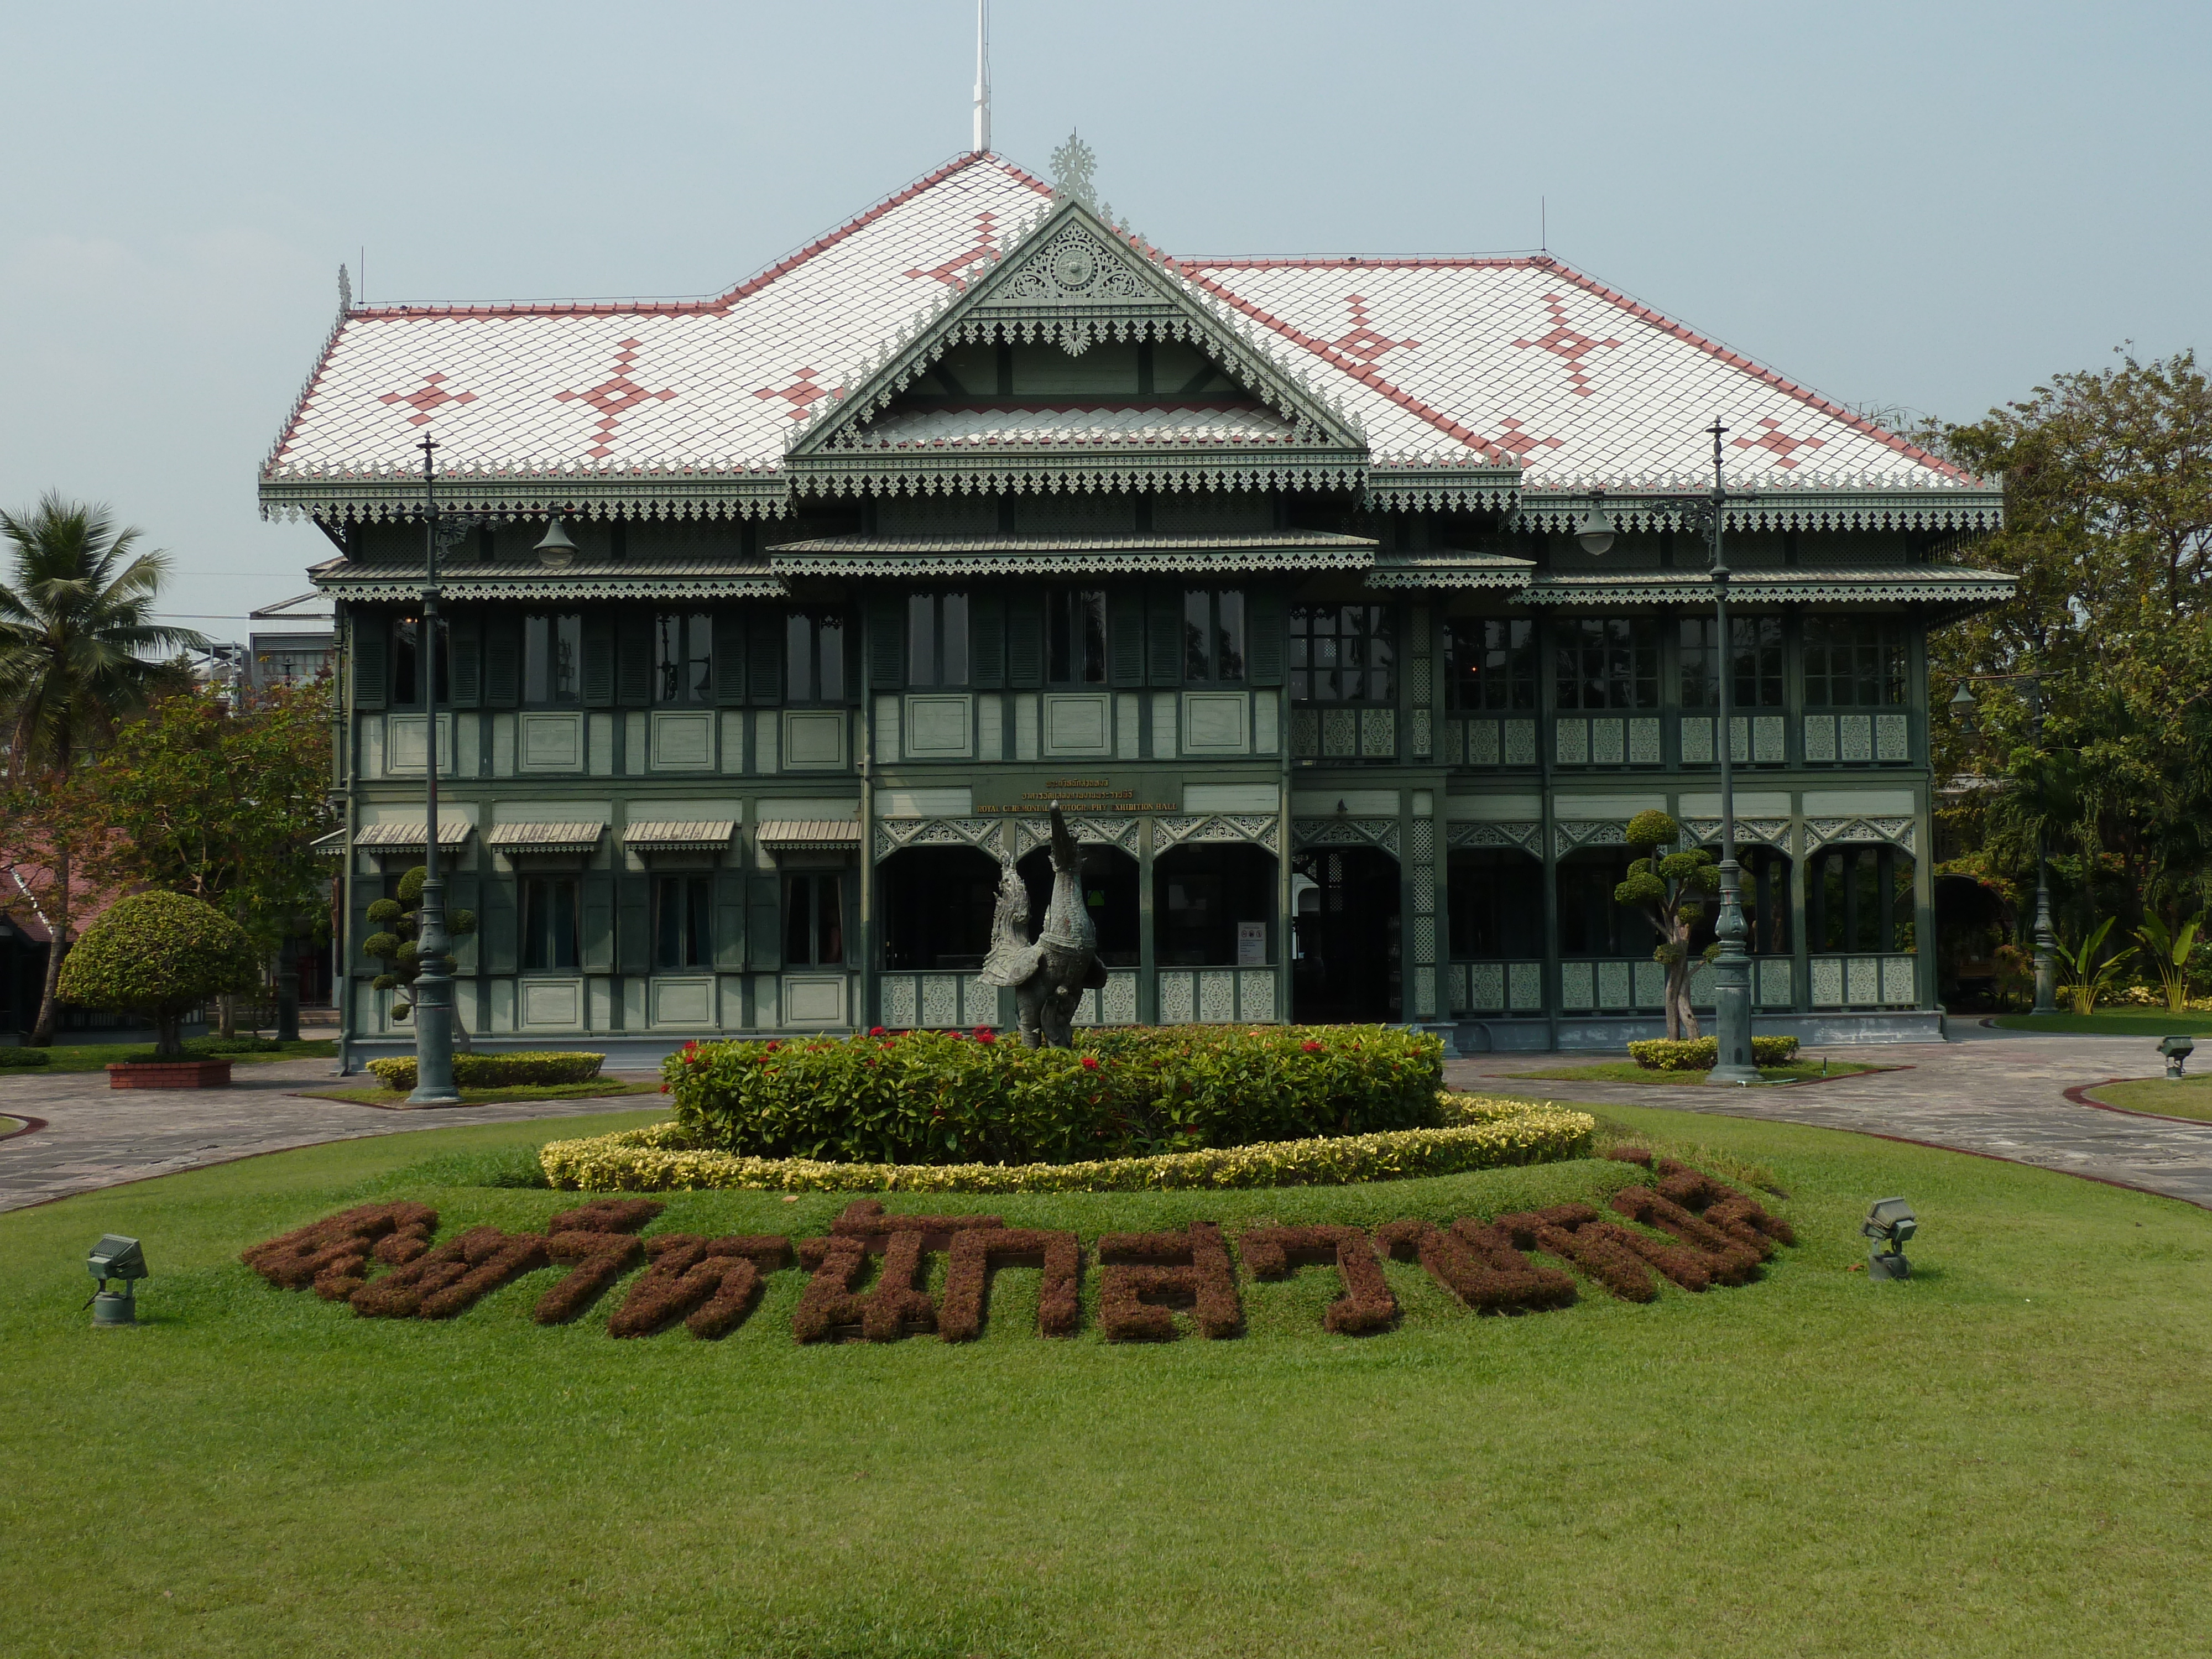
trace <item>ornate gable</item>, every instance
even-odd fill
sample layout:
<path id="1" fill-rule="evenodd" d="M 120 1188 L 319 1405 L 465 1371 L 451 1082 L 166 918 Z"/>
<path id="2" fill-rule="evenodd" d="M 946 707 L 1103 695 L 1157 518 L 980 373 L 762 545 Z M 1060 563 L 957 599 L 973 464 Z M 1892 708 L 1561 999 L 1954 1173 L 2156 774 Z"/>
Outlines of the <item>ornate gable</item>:
<path id="1" fill-rule="evenodd" d="M 1254 326 L 1188 283 L 1144 240 L 1103 221 L 1081 200 L 1065 196 L 979 258 L 973 280 L 956 275 L 936 311 L 917 317 L 878 350 L 859 382 L 821 400 L 792 439 L 786 458 L 794 489 L 830 494 L 1003 490 L 1360 488 L 1368 457 L 1364 432 L 1348 410 L 1275 356 Z M 1190 347 L 1235 386 L 1238 398 L 1200 404 L 1098 392 L 935 410 L 919 421 L 902 401 L 950 353 L 968 346 L 1052 347 L 1076 359 L 1101 345 Z"/>

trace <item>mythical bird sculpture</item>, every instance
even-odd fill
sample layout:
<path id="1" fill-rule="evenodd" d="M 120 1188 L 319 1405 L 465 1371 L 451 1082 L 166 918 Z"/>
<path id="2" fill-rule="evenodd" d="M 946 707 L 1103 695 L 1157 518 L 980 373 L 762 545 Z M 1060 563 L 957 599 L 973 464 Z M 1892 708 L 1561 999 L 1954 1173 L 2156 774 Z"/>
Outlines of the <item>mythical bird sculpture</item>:
<path id="1" fill-rule="evenodd" d="M 1030 910 L 1026 888 L 1012 861 L 1005 863 L 994 919 L 991 947 L 980 974 L 987 983 L 1016 989 L 1020 1036 L 1024 1047 L 1072 1047 L 1072 1018 L 1085 990 L 1104 988 L 1108 974 L 1097 950 L 1097 932 L 1083 898 L 1079 848 L 1056 801 L 1050 805 L 1051 857 L 1054 872 L 1053 892 L 1036 943 L 1024 941 Z"/>

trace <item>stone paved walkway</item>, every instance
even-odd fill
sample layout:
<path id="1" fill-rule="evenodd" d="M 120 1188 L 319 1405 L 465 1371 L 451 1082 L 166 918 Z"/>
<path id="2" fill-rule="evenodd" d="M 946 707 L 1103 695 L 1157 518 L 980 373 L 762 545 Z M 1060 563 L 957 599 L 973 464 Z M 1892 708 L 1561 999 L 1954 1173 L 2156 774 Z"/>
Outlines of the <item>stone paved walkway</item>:
<path id="1" fill-rule="evenodd" d="M 47 1120 L 45 1127 L 0 1141 L 0 1212 L 125 1182 L 269 1152 L 374 1135 L 652 1108 L 658 1097 L 644 1096 L 526 1102 L 407 1112 L 300 1097 L 295 1091 L 337 1084 L 333 1059 L 236 1064 L 234 1087 L 225 1091 L 113 1091 L 103 1073 L 29 1076 L 17 1072 L 0 1078 L 0 1114 Z"/>
<path id="2" fill-rule="evenodd" d="M 2119 1078 L 2157 1076 L 2163 1069 L 2152 1042 L 2142 1038 L 2014 1033 L 1954 1021 L 1952 1042 L 1834 1049 L 1834 1057 L 1906 1067 L 1805 1086 L 1743 1090 L 1515 1079 L 1505 1073 L 1562 1067 L 1609 1056 L 1485 1054 L 1447 1062 L 1450 1085 L 1476 1091 L 1704 1111 L 1889 1135 L 2127 1184 L 2212 1207 L 2212 1124 L 2183 1124 L 2076 1105 L 2063 1097 L 2067 1088 Z"/>

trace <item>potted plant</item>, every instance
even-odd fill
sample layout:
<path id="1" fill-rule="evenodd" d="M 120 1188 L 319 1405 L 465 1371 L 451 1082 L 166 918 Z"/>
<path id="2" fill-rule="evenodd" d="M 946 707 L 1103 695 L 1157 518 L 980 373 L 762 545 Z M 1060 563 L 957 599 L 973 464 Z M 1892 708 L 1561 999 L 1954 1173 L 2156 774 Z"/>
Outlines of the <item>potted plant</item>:
<path id="1" fill-rule="evenodd" d="M 102 915 L 70 950 L 62 966 L 58 991 L 59 1000 L 77 1006 L 135 1010 L 149 1016 L 156 1034 L 155 1058 L 149 1061 L 113 1063 L 106 1067 L 112 1088 L 192 1088 L 228 1086 L 232 1062 L 227 1058 L 201 1059 L 187 1055 L 179 1032 L 185 1013 L 216 994 L 252 990 L 259 981 L 258 957 L 242 927 L 201 900 L 167 891 L 147 891 L 120 900 Z"/>

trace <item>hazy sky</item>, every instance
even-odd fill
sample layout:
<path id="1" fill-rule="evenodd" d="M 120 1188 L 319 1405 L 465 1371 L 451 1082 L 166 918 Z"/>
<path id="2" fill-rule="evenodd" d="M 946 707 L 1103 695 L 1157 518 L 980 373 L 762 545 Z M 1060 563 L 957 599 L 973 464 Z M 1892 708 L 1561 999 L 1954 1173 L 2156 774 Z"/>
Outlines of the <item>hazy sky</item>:
<path id="1" fill-rule="evenodd" d="M 2212 7 L 2173 3 L 1437 4 L 1401 0 L 1122 0 L 1083 6 L 1002 0 L 994 9 L 994 147 L 1037 172 L 1073 125 L 1097 148 L 1101 194 L 1176 254 L 1491 252 L 1533 248 L 1547 197 L 1550 247 L 1577 266 L 1837 398 L 1968 418 L 2059 370 L 2101 365 L 2122 340 L 2159 356 L 2198 343 L 2212 263 L 2205 73 L 2212 64 Z M 368 297 L 435 301 L 703 293 L 726 287 L 968 145 L 973 0 L 684 4 L 22 4 L 3 0 L 0 36 L 0 502 L 26 506 L 45 488 L 110 502 L 176 559 L 167 607 L 220 637 L 243 637 L 245 611 L 297 592 L 327 545 L 312 527 L 258 520 L 254 476 L 331 322 L 337 267 L 367 245 Z"/>

